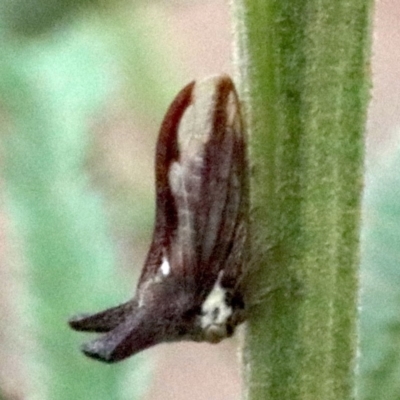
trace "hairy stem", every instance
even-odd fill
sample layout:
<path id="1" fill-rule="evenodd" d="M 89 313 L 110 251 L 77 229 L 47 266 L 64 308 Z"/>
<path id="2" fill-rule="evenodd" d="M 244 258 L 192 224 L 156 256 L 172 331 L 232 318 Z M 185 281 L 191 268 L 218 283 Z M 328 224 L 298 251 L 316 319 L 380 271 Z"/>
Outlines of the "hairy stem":
<path id="1" fill-rule="evenodd" d="M 252 165 L 252 272 L 249 284 L 254 303 L 248 324 L 245 349 L 246 391 L 248 399 L 349 399 L 354 397 L 354 380 L 357 346 L 357 302 L 359 247 L 360 204 L 363 168 L 363 137 L 368 99 L 371 1 L 359 0 L 252 1 L 236 0 L 233 4 L 236 38 L 236 59 L 240 88 L 250 135 L 250 154 Z"/>

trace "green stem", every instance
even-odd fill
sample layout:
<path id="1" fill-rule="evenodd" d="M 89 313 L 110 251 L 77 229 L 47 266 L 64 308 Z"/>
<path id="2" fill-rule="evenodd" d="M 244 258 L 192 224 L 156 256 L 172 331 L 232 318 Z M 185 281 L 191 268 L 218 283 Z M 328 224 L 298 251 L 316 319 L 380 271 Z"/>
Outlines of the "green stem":
<path id="1" fill-rule="evenodd" d="M 357 340 L 357 300 L 359 251 L 360 202 L 362 187 L 364 133 L 369 81 L 368 60 L 370 45 L 370 26 L 372 1 L 358 0 L 303 0 L 257 1 L 237 0 L 233 2 L 236 21 L 237 62 L 244 108 L 249 127 L 252 168 L 252 197 L 251 228 L 253 263 L 249 285 L 253 302 L 248 325 L 245 350 L 247 397 L 251 399 L 353 399 Z"/>

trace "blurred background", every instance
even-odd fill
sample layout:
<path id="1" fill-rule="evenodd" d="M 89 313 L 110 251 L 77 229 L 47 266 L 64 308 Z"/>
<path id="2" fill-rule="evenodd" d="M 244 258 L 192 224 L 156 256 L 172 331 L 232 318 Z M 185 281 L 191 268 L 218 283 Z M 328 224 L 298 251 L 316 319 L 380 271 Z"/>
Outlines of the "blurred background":
<path id="1" fill-rule="evenodd" d="M 241 384 L 237 337 L 215 346 L 191 343 L 160 345 L 117 365 L 109 366 L 85 358 L 77 349 L 88 336 L 70 331 L 66 322 L 69 316 L 84 311 L 96 311 L 125 301 L 131 297 L 150 242 L 154 216 L 154 149 L 159 126 L 167 107 L 179 89 L 191 80 L 222 72 L 233 74 L 229 2 L 221 0 L 165 0 L 161 1 L 119 0 L 0 0 L 0 154 L 1 158 L 0 235 L 0 400 L 127 399 L 193 399 L 231 400 L 240 398 Z M 394 0 L 382 0 L 376 4 L 372 64 L 373 86 L 367 133 L 367 171 L 362 234 L 362 310 L 360 327 L 361 351 L 359 380 L 361 397 L 367 399 L 400 399 L 400 267 L 400 156 L 399 145 L 400 113 L 400 4 Z"/>

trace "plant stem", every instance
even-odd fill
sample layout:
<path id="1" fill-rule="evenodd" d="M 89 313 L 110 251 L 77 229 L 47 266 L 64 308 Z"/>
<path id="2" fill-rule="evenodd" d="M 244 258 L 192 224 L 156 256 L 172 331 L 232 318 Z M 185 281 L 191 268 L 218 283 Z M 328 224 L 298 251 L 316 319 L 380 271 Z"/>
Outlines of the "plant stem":
<path id="1" fill-rule="evenodd" d="M 349 399 L 354 397 L 354 380 L 357 346 L 357 301 L 359 249 L 360 204 L 362 184 L 365 118 L 368 100 L 370 32 L 372 1 L 358 0 L 306 0 L 302 1 L 280 0 L 235 0 L 233 4 L 236 37 L 236 60 L 245 115 L 249 127 L 252 170 L 251 252 L 253 256 L 249 286 L 253 303 L 248 324 L 245 349 L 246 392 L 249 399 Z"/>

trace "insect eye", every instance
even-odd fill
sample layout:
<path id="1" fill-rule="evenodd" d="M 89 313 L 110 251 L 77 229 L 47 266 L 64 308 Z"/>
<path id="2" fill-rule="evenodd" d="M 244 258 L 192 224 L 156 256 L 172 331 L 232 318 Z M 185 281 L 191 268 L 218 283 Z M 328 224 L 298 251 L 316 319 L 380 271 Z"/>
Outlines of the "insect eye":
<path id="1" fill-rule="evenodd" d="M 201 307 L 197 306 L 194 306 L 182 313 L 182 321 L 184 321 L 183 325 L 179 326 L 177 332 L 179 336 L 183 336 L 189 333 L 190 332 L 193 325 L 192 321 L 201 313 Z"/>
<path id="2" fill-rule="evenodd" d="M 231 293 L 231 306 L 236 309 L 243 309 L 245 308 L 245 304 L 242 296 L 238 295 L 234 296 Z"/>
<path id="3" fill-rule="evenodd" d="M 201 314 L 201 307 L 199 306 L 196 306 L 192 307 L 184 312 L 184 319 L 191 319 Z"/>
<path id="4" fill-rule="evenodd" d="M 225 294 L 225 302 L 227 305 L 231 305 L 234 301 L 234 297 L 232 292 L 230 291 L 226 291 Z"/>

